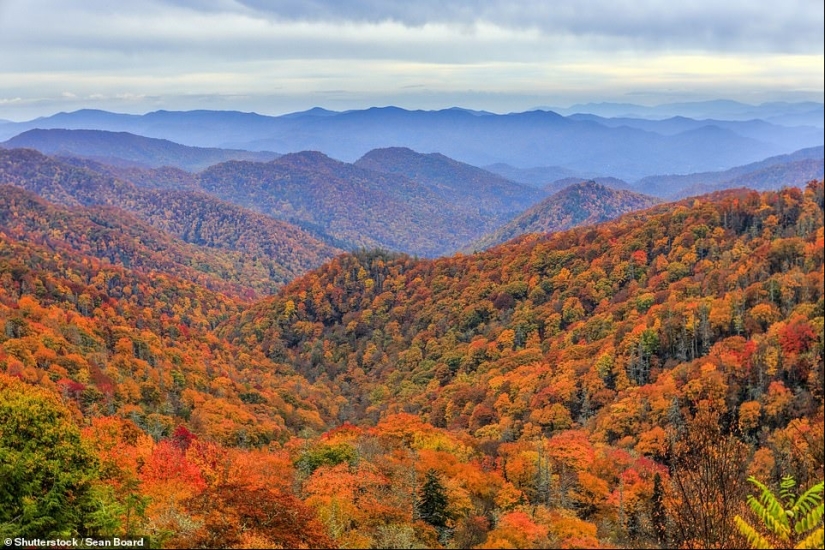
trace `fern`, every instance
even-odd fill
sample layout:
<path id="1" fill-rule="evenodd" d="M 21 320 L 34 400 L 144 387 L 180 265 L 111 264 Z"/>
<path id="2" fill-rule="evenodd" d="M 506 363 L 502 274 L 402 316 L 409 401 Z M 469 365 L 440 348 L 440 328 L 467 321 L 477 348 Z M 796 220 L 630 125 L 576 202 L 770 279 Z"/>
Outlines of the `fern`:
<path id="1" fill-rule="evenodd" d="M 795 486 L 796 486 L 796 482 L 792 476 L 784 476 L 780 484 L 780 497 L 790 506 L 794 503 L 795 495 L 792 491 Z"/>
<path id="2" fill-rule="evenodd" d="M 798 549 L 812 549 L 823 548 L 825 545 L 825 532 L 822 527 L 820 527 L 809 535 L 794 547 Z"/>
<path id="3" fill-rule="evenodd" d="M 758 499 L 749 494 L 747 501 L 751 509 L 760 520 L 771 532 L 782 540 L 787 541 L 790 533 L 790 528 L 788 522 L 788 517 L 782 505 L 769 488 L 751 476 L 748 480 L 762 490 Z"/>
<path id="4" fill-rule="evenodd" d="M 822 505 L 823 493 L 825 490 L 825 483 L 821 482 L 810 488 L 798 497 L 791 510 L 796 518 L 800 513 L 804 514 L 808 514 L 813 510 Z"/>
<path id="5" fill-rule="evenodd" d="M 795 530 L 798 535 L 815 528 L 822 520 L 825 507 L 822 503 L 811 510 L 804 516 L 798 520 L 795 525 Z"/>
<path id="6" fill-rule="evenodd" d="M 770 542 L 753 527 L 738 515 L 735 515 L 734 521 L 739 531 L 746 539 L 750 548 L 757 549 L 769 549 L 773 548 Z"/>
<path id="7" fill-rule="evenodd" d="M 782 545 L 794 543 L 790 540 L 792 535 L 802 536 L 808 533 L 803 539 L 796 543 L 795 548 L 823 548 L 823 532 L 822 521 L 825 514 L 825 503 L 823 503 L 823 492 L 825 492 L 825 482 L 821 482 L 809 488 L 798 497 L 793 492 L 797 482 L 790 476 L 783 477 L 780 487 L 779 498 L 766 486 L 752 476 L 747 480 L 761 490 L 758 498 L 753 495 L 748 495 L 747 502 L 751 510 L 767 530 L 767 534 L 760 533 L 756 528 L 737 515 L 733 520 L 738 530 L 745 538 L 749 547 L 754 549 L 773 548 L 771 536 Z M 793 529 L 791 529 L 789 517 L 793 519 Z M 787 503 L 787 508 L 783 506 L 781 500 Z"/>

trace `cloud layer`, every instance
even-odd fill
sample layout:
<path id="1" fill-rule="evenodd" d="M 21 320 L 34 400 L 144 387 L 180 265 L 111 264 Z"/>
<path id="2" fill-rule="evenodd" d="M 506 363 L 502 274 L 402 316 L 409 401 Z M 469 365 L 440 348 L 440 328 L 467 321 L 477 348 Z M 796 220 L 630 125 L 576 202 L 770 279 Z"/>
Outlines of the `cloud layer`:
<path id="1" fill-rule="evenodd" d="M 317 105 L 345 108 L 391 103 L 427 108 L 457 104 L 499 111 L 525 109 L 532 105 L 620 99 L 630 94 L 649 103 L 678 99 L 721 97 L 758 100 L 821 96 L 823 87 L 823 5 L 817 0 L 757 2 L 740 0 L 679 2 L 644 0 L 565 0 L 526 2 L 498 0 L 453 1 L 315 0 L 149 0 L 133 3 L 117 3 L 101 0 L 0 0 L 0 119 L 92 106 L 141 112 L 155 108 L 231 108 L 280 112 Z"/>
<path id="2" fill-rule="evenodd" d="M 817 49 L 822 53 L 823 33 L 823 6 L 821 2 L 810 0 L 790 0 L 778 2 L 755 2 L 751 0 L 692 0 L 688 3 L 669 0 L 567 0 L 517 2 L 512 0 L 417 0 L 413 2 L 401 0 L 290 0 L 273 2 L 266 0 L 240 0 L 239 4 L 258 13 L 285 20 L 366 23 L 396 22 L 408 27 L 419 27 L 434 23 L 472 27 L 480 22 L 513 29 L 535 29 L 548 36 L 571 35 L 599 42 L 619 41 L 629 47 L 648 48 L 674 47 L 704 50 L 767 51 L 778 53 L 802 53 Z M 175 2 L 194 8 L 197 2 Z M 233 4 L 225 4 L 224 9 L 231 9 Z M 213 3 L 213 10 L 221 4 Z"/>

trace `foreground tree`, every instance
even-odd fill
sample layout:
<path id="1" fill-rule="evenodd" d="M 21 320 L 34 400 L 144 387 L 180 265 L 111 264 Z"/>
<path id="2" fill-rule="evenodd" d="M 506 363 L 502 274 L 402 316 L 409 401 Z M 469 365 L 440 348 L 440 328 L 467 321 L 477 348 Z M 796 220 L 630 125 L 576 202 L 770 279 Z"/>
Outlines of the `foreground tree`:
<path id="1" fill-rule="evenodd" d="M 79 429 L 73 422 L 69 411 L 55 395 L 45 389 L 31 386 L 16 378 L 0 374 L 0 536 L 70 536 L 78 533 L 91 534 L 101 531 L 101 526 L 95 524 L 96 519 L 103 519 L 94 503 L 102 496 L 94 491 L 92 483 L 96 477 L 96 459 L 81 441 Z M 109 528 L 113 527 L 107 519 L 104 523 Z"/>
<path id="2" fill-rule="evenodd" d="M 751 476 L 748 480 L 760 490 L 760 496 L 749 495 L 747 501 L 750 508 L 760 523 L 759 529 L 738 515 L 734 520 L 739 531 L 747 540 L 750 547 L 757 549 L 784 548 L 822 548 L 825 541 L 823 537 L 823 482 L 814 485 L 797 497 L 794 493 L 796 482 L 792 476 L 785 476 L 781 482 L 779 496 L 775 495 L 769 488 Z"/>

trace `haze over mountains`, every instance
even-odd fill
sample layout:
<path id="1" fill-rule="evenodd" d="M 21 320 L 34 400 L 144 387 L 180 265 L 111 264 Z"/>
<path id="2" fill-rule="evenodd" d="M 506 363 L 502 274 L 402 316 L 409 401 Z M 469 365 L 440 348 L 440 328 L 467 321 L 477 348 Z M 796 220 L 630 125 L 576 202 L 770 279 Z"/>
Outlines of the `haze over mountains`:
<path id="1" fill-rule="evenodd" d="M 652 107 L 628 103 L 613 103 L 609 102 L 578 104 L 566 108 L 545 107 L 563 115 L 587 113 L 603 117 L 662 119 L 677 117 L 687 117 L 699 119 L 718 119 L 732 121 L 746 121 L 760 119 L 777 124 L 790 126 L 809 125 L 822 128 L 825 123 L 825 114 L 822 103 L 810 102 L 791 103 L 787 102 L 768 102 L 757 105 L 752 105 L 730 100 L 711 100 L 711 101 L 667 103 Z"/>
<path id="2" fill-rule="evenodd" d="M 656 120 L 652 118 L 607 118 L 591 113 L 562 116 L 545 110 L 503 115 L 457 108 L 438 111 L 411 111 L 391 107 L 339 113 L 318 108 L 277 117 L 224 111 L 158 112 L 131 116 L 101 111 L 76 111 L 23 123 L 0 123 L 0 135 L 21 131 L 3 143 L 6 183 L 25 182 L 25 187 L 60 205 L 110 205 L 122 208 L 175 237 L 197 245 L 233 249 L 242 244 L 270 261 L 271 284 L 278 285 L 338 251 L 375 247 L 431 257 L 492 245 L 529 231 L 548 232 L 598 222 L 653 204 L 653 197 L 673 199 L 734 187 L 774 189 L 823 177 L 823 132 L 813 126 L 784 126 L 760 120 L 691 119 L 682 116 Z M 758 112 L 775 117 L 816 112 L 816 104 L 775 104 L 753 107 L 723 102 L 671 106 L 702 114 Z M 300 253 L 280 268 L 291 243 L 275 236 L 283 232 L 298 236 Z M 52 158 L 19 152 L 21 147 L 35 149 Z"/>
<path id="3" fill-rule="evenodd" d="M 90 130 L 34 129 L 22 133 L 5 142 L 3 146 L 7 148 L 33 148 L 50 155 L 73 156 L 104 160 L 110 164 L 156 168 L 164 166 L 171 166 L 192 171 L 202 170 L 214 164 L 229 160 L 269 161 L 279 157 L 274 153 L 184 146 L 167 140 L 150 138 L 124 132 L 113 132 Z"/>
<path id="4" fill-rule="evenodd" d="M 636 182 L 635 188 L 656 196 L 675 198 L 725 188 L 742 186 L 763 189 L 779 187 L 822 177 L 822 167 L 825 148 L 818 146 L 799 150 L 787 155 L 773 156 L 760 161 L 722 171 L 679 175 L 650 176 Z"/>
<path id="5" fill-rule="evenodd" d="M 65 113 L 26 122 L 0 124 L 0 137 L 10 138 L 32 128 L 94 129 L 132 133 L 198 147 L 213 147 L 283 153 L 318 150 L 337 160 L 353 162 L 375 148 L 406 147 L 422 153 L 439 153 L 459 161 L 479 166 L 503 163 L 521 169 L 545 166 L 557 167 L 560 176 L 612 176 L 630 181 L 657 174 L 681 174 L 721 170 L 823 143 L 822 131 L 808 120 L 788 126 L 763 120 L 735 121 L 716 119 L 688 119 L 652 120 L 604 119 L 594 115 L 564 117 L 548 110 L 501 115 L 455 108 L 436 111 L 412 111 L 391 107 L 342 112 L 317 109 L 276 117 L 225 111 L 154 112 L 143 115 L 129 115 L 87 110 Z M 774 105 L 768 113 L 775 118 L 784 113 L 789 116 L 817 109 L 815 104 Z"/>

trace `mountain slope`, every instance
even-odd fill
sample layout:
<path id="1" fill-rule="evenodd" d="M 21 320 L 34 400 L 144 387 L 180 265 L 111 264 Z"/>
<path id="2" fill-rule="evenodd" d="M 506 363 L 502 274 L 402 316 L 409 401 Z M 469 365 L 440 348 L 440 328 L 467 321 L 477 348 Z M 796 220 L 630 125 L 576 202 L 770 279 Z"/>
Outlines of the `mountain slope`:
<path id="1" fill-rule="evenodd" d="M 551 182 L 561 179 L 572 177 L 577 177 L 577 174 L 570 170 L 557 166 L 540 166 L 529 168 L 517 168 L 505 163 L 495 163 L 483 167 L 484 169 L 504 177 L 510 180 L 530 185 L 541 188 Z"/>
<path id="2" fill-rule="evenodd" d="M 825 176 L 825 158 L 813 159 L 794 160 L 757 169 L 717 183 L 709 184 L 698 184 L 690 186 L 679 191 L 676 196 L 683 197 L 702 194 L 725 189 L 744 187 L 760 191 L 769 190 L 775 190 L 788 186 L 800 186 L 804 183 L 812 180 L 821 179 Z"/>
<path id="3" fill-rule="evenodd" d="M 186 239 L 199 239 L 199 215 L 210 218 L 202 224 L 222 234 L 223 247 L 236 247 L 228 236 L 238 233 L 235 226 L 242 226 L 255 233 L 258 226 L 265 228 L 252 254 L 273 247 L 261 244 L 270 239 L 281 252 L 274 259 L 286 268 L 286 275 L 314 267 L 341 248 L 380 247 L 426 256 L 435 256 L 454 252 L 509 220 L 516 213 L 542 196 L 541 192 L 442 157 L 437 161 L 449 168 L 441 184 L 422 183 L 394 173 L 379 172 L 336 161 L 320 153 L 306 152 L 286 155 L 272 162 L 228 161 L 194 175 L 172 168 L 148 169 L 113 167 L 88 159 L 52 159 L 30 150 L 0 150 L 0 176 L 34 191 L 50 201 L 66 205 L 110 204 L 129 210 L 147 221 Z M 192 241 L 198 244 L 217 242 L 208 239 Z M 186 200 L 192 202 L 192 212 L 187 211 Z M 452 189 L 447 182 L 461 183 Z"/>
<path id="4" fill-rule="evenodd" d="M 773 166 L 799 160 L 818 159 L 825 158 L 825 148 L 819 146 L 802 149 L 789 154 L 773 156 L 759 161 L 721 171 L 695 173 L 683 175 L 661 175 L 645 177 L 635 183 L 634 188 L 640 192 L 665 198 L 670 197 L 677 197 L 684 192 L 683 190 L 696 185 L 712 186 L 751 173 Z M 799 184 L 808 180 L 799 180 Z"/>
<path id="5" fill-rule="evenodd" d="M 124 132 L 111 132 L 95 130 L 34 129 L 18 135 L 1 144 L 4 148 L 31 148 L 48 155 L 73 156 L 101 160 L 109 164 L 155 168 L 163 166 L 171 166 L 190 171 L 196 171 L 204 169 L 211 165 L 230 160 L 268 161 L 277 158 L 277 154 L 271 153 L 211 148 L 191 147 L 163 139 L 149 138 Z"/>
<path id="6" fill-rule="evenodd" d="M 274 217 L 305 224 L 348 244 L 352 247 L 381 247 L 427 256 L 449 253 L 484 233 L 499 223 L 498 219 L 447 201 L 430 187 L 397 174 L 377 172 L 334 160 L 318 152 L 304 152 L 286 155 L 270 163 L 230 162 L 211 167 L 199 175 L 199 183 L 203 190 L 223 199 Z M 463 204 L 470 204 L 473 197 L 464 197 Z"/>
<path id="7" fill-rule="evenodd" d="M 469 249 L 481 250 L 504 242 L 526 233 L 547 233 L 564 230 L 583 225 L 592 225 L 612 219 L 629 212 L 647 208 L 657 203 L 659 199 L 623 190 L 613 189 L 592 180 L 571 185 L 554 194 L 530 208 L 497 230 L 474 243 Z"/>
<path id="8" fill-rule="evenodd" d="M 520 211 L 541 199 L 545 195 L 531 187 L 516 183 L 480 168 L 456 161 L 438 153 L 421 154 L 407 148 L 395 147 L 375 150 L 371 151 L 355 162 L 355 166 L 380 172 L 399 174 L 425 185 L 441 196 L 445 201 L 455 204 L 460 204 L 486 214 L 496 214 Z"/>
<path id="9" fill-rule="evenodd" d="M 0 335 L 0 363 L 5 374 L 56 392 L 75 414 L 94 422 L 123 422 L 132 426 L 133 445 L 138 436 L 167 437 L 187 418 L 198 434 L 215 443 L 262 445 L 287 436 L 287 430 L 321 426 L 318 407 L 301 396 L 315 393 L 300 376 L 256 353 L 241 353 L 238 348 L 216 339 L 210 328 L 240 310 L 244 302 L 197 284 L 184 271 L 155 271 L 151 267 L 170 267 L 171 257 L 163 263 L 169 248 L 145 257 L 149 240 L 131 246 L 120 231 L 129 228 L 116 223 L 108 228 L 110 209 L 91 209 L 72 212 L 52 206 L 22 190 L 4 188 L 1 196 L 4 225 L 21 238 L 0 231 L 0 323 L 7 328 Z M 109 245 L 124 244 L 116 253 L 133 262 L 133 268 L 106 260 Z"/>
<path id="10" fill-rule="evenodd" d="M 556 193 L 569 186 L 587 181 L 591 181 L 609 188 L 614 189 L 633 191 L 633 187 L 629 184 L 621 179 L 610 177 L 599 177 L 588 179 L 573 177 L 568 177 L 562 179 L 556 180 L 541 187 L 547 192 L 552 193 Z"/>
<path id="11" fill-rule="evenodd" d="M 118 166 L 84 158 L 59 156 L 55 158 L 64 163 L 81 168 L 85 168 L 95 172 L 132 183 L 139 187 L 154 189 L 185 190 L 198 190 L 197 175 L 182 169 L 169 166 L 157 168 L 145 168 L 133 166 Z"/>
<path id="12" fill-rule="evenodd" d="M 105 206 L 67 208 L 54 205 L 23 189 L 8 185 L 0 185 L 0 230 L 10 237 L 57 250 L 65 249 L 147 274 L 159 272 L 185 279 L 211 290 L 238 297 L 254 294 L 250 283 L 265 277 L 246 266 L 240 253 L 209 251 L 197 246 L 182 242 L 119 209 Z"/>
<path id="13" fill-rule="evenodd" d="M 339 250 L 318 240 L 304 230 L 286 222 L 278 221 L 199 192 L 162 190 L 140 188 L 130 182 L 56 160 L 31 150 L 0 150 L 0 182 L 25 188 L 54 203 L 70 207 L 104 205 L 122 208 L 158 228 L 195 245 L 227 251 L 246 275 L 242 278 L 259 292 L 270 293 L 281 284 L 333 257 Z"/>

